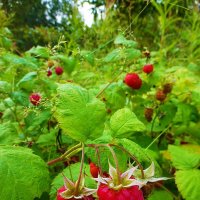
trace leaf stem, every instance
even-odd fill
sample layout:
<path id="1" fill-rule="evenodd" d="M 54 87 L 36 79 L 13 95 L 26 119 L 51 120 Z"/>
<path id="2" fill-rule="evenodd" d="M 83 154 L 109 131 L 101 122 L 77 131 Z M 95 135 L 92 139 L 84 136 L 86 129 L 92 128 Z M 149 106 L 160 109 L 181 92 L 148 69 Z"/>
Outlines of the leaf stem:
<path id="1" fill-rule="evenodd" d="M 121 73 L 119 73 L 106 85 L 96 96 L 97 99 L 110 85 L 123 73 L 123 69 L 122 71 L 119 72 Z"/>
<path id="2" fill-rule="evenodd" d="M 142 180 L 144 177 L 144 172 L 143 168 L 141 164 L 135 156 L 134 156 L 128 151 L 123 147 L 113 144 L 110 145 L 115 146 L 120 149 L 126 153 L 136 162 L 140 169 L 141 173 Z"/>
<path id="3" fill-rule="evenodd" d="M 170 128 L 171 124 L 170 124 L 166 127 L 168 128 L 166 128 L 153 140 L 145 149 L 145 150 L 149 149 L 149 147 L 153 145 L 156 141 L 158 138 L 159 138 Z"/>

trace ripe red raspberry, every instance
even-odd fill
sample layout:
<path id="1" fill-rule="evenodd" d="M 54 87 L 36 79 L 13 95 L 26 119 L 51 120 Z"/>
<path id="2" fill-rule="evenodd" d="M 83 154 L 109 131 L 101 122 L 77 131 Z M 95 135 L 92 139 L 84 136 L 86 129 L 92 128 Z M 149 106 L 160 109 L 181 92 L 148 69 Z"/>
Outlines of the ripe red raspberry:
<path id="1" fill-rule="evenodd" d="M 164 90 L 158 90 L 156 93 L 156 99 L 162 102 L 163 101 L 166 99 L 166 94 L 162 91 Z"/>
<path id="2" fill-rule="evenodd" d="M 170 93 L 172 90 L 173 85 L 171 83 L 167 83 L 163 85 L 163 92 L 166 94 Z"/>
<path id="3" fill-rule="evenodd" d="M 91 162 L 90 165 L 90 172 L 93 178 L 97 178 L 99 173 L 99 167 L 95 165 L 95 164 Z"/>
<path id="4" fill-rule="evenodd" d="M 128 73 L 125 78 L 124 81 L 127 85 L 133 89 L 140 89 L 142 85 L 142 81 L 137 73 Z"/>
<path id="5" fill-rule="evenodd" d="M 144 200 L 142 191 L 140 190 L 139 190 L 138 186 L 132 186 L 128 188 L 122 188 L 118 190 L 115 190 L 111 188 L 110 189 L 108 185 L 100 183 L 99 187 L 97 191 L 97 194 L 99 198 L 99 200 Z"/>
<path id="6" fill-rule="evenodd" d="M 145 108 L 144 114 L 146 119 L 148 122 L 152 121 L 153 111 L 153 109 L 151 108 Z"/>
<path id="7" fill-rule="evenodd" d="M 57 200 L 66 200 L 66 198 L 63 198 L 61 195 L 61 193 L 65 191 L 67 189 L 65 188 L 67 187 L 63 186 L 57 190 Z M 94 200 L 94 197 L 93 199 L 92 195 L 88 196 L 84 196 L 83 198 L 80 199 L 79 197 L 80 200 Z M 75 198 L 71 198 L 68 200 L 77 200 Z"/>
<path id="8" fill-rule="evenodd" d="M 47 75 L 48 77 L 52 75 L 52 70 L 50 69 L 47 70 Z"/>
<path id="9" fill-rule="evenodd" d="M 62 75 L 63 73 L 63 68 L 59 66 L 58 65 L 55 69 L 55 73 L 58 75 Z"/>
<path id="10" fill-rule="evenodd" d="M 34 105 L 36 106 L 40 104 L 41 98 L 40 94 L 38 93 L 32 93 L 29 97 L 30 102 Z"/>
<path id="11" fill-rule="evenodd" d="M 153 73 L 154 67 L 152 64 L 147 64 L 143 66 L 143 72 L 145 72 L 147 74 L 151 73 L 152 71 Z"/>

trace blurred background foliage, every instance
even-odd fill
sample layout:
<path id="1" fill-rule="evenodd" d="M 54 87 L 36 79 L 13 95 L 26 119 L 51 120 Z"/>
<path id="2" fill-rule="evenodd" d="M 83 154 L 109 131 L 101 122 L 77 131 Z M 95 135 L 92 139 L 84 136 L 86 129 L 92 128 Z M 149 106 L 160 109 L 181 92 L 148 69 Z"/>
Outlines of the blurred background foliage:
<path id="1" fill-rule="evenodd" d="M 154 51 L 159 51 L 161 57 L 178 57 L 184 60 L 186 56 L 190 63 L 193 59 L 199 60 L 200 51 L 199 32 L 200 32 L 198 2 L 193 0 L 164 0 L 166 1 L 158 0 L 147 1 L 141 0 L 63 0 L 32 0 L 28 1 L 24 0 L 1 0 L 0 21 L 1 46 L 12 49 L 18 52 L 23 52 L 29 49 L 33 46 L 41 45 L 42 46 L 55 46 L 61 36 L 66 42 L 66 48 L 71 49 L 85 49 L 90 50 L 102 48 L 101 54 L 107 52 L 113 45 L 112 41 L 119 33 L 123 33 L 129 39 L 136 39 L 141 46 L 141 48 L 146 47 Z M 94 15 L 94 24 L 90 27 L 86 26 L 78 9 L 80 4 L 88 3 L 93 6 L 91 11 Z M 99 14 L 99 8 L 103 8 Z"/>

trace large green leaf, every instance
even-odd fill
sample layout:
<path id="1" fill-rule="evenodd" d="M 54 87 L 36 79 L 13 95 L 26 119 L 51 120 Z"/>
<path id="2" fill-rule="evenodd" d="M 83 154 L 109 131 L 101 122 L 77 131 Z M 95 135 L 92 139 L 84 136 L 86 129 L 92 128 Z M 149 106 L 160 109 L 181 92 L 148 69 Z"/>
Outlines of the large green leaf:
<path id="1" fill-rule="evenodd" d="M 178 169 L 189 169 L 198 167 L 200 164 L 200 154 L 192 152 L 177 146 L 169 145 L 169 149 L 168 147 L 171 156 L 173 165 Z"/>
<path id="2" fill-rule="evenodd" d="M 102 102 L 94 96 L 91 96 L 87 90 L 79 86 L 71 84 L 63 84 L 58 87 L 58 97 L 56 103 L 56 109 L 55 116 L 59 122 L 60 126 L 64 131 L 65 134 L 67 134 L 75 140 L 84 142 L 90 139 L 95 139 L 102 135 L 104 127 L 104 123 L 106 114 L 105 107 L 104 103 Z"/>
<path id="3" fill-rule="evenodd" d="M 0 146 L 0 175 L 1 179 L 0 184 L 0 192 L 1 200 L 32 200 L 36 197 L 40 197 L 42 193 L 49 190 L 49 173 L 46 165 L 42 159 L 36 155 L 32 154 L 31 150 L 24 148 L 20 147 L 6 146 Z"/>
<path id="4" fill-rule="evenodd" d="M 56 192 L 60 187 L 64 185 L 64 181 L 63 174 L 68 178 L 73 181 L 77 181 L 78 179 L 79 174 L 80 170 L 80 163 L 75 163 L 77 164 L 73 164 L 64 169 L 62 173 L 58 174 L 54 179 L 52 183 L 51 192 L 50 191 L 51 199 L 54 200 L 56 196 Z M 86 173 L 85 180 L 85 186 L 89 188 L 96 188 L 96 184 L 94 180 L 92 178 L 90 174 L 90 169 L 88 164 L 84 164 L 84 168 L 83 168 L 85 175 Z M 72 174 L 72 178 L 71 176 Z"/>
<path id="5" fill-rule="evenodd" d="M 197 200 L 199 199 L 200 183 L 200 170 L 194 169 L 190 169 L 192 170 L 181 170 L 176 172 L 175 175 L 175 181 L 179 190 L 184 198 L 184 199 L 189 200 Z"/>
<path id="6" fill-rule="evenodd" d="M 139 131 L 143 131 L 145 130 L 145 126 L 144 125 L 131 110 L 127 108 L 123 108 L 115 112 L 112 116 L 110 120 L 110 126 L 113 132 L 113 137 L 123 137 L 123 138 L 128 136 L 134 133 L 135 132 Z"/>
<path id="7" fill-rule="evenodd" d="M 168 192 L 163 190 L 155 190 L 149 195 L 148 200 L 163 200 L 161 199 L 169 200 L 173 200 L 174 199 L 172 195 Z"/>

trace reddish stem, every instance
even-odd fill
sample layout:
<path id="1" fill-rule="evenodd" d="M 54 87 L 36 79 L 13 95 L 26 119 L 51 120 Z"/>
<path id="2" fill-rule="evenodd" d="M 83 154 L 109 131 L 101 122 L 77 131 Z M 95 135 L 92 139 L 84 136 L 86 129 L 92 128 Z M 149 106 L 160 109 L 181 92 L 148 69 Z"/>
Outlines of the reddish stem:
<path id="1" fill-rule="evenodd" d="M 59 157 L 60 158 L 57 158 L 48 162 L 47 165 L 49 165 L 49 166 L 61 161 L 63 160 Z"/>

